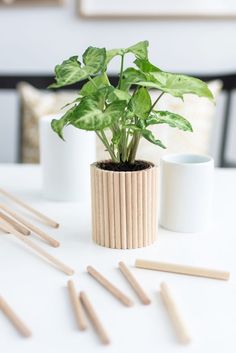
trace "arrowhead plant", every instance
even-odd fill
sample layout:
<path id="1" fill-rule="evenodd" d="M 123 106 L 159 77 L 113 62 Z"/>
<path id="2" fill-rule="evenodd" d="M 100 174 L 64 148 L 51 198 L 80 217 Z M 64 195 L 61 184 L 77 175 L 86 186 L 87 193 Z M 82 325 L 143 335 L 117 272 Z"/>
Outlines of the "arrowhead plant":
<path id="1" fill-rule="evenodd" d="M 104 48 L 88 47 L 82 56 L 82 62 L 79 61 L 78 56 L 73 56 L 55 67 L 55 82 L 49 88 L 59 88 L 83 81 L 84 83 L 75 101 L 68 104 L 70 108 L 59 120 L 53 119 L 51 124 L 54 131 L 63 139 L 63 128 L 68 125 L 85 130 L 93 130 L 102 142 L 113 163 L 134 163 L 140 139 L 143 138 L 162 148 L 166 148 L 162 142 L 150 131 L 150 126 L 157 124 L 166 124 L 171 127 L 186 131 L 192 132 L 192 127 L 189 121 L 183 117 L 172 112 L 158 110 L 158 103 L 165 93 L 184 100 L 184 94 L 193 94 L 213 100 L 213 96 L 206 83 L 196 78 L 185 75 L 171 73 L 163 71 L 150 62 L 148 56 L 148 41 L 142 41 L 128 48 L 107 50 Z M 110 83 L 107 71 L 110 61 L 116 56 L 120 57 L 120 65 L 119 80 L 116 87 Z M 134 66 L 125 68 L 125 55 L 134 55 Z M 157 96 L 154 102 L 152 102 L 149 90 L 156 90 Z"/>

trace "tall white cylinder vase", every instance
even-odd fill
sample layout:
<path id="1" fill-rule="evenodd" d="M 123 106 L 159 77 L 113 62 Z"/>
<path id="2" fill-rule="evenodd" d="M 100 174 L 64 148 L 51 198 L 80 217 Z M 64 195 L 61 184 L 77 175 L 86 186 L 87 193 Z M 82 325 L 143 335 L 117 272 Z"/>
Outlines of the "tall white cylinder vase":
<path id="1" fill-rule="evenodd" d="M 51 122 L 53 118 L 59 119 L 61 116 L 49 115 L 41 118 L 40 121 L 40 159 L 42 168 L 43 186 L 43 193 L 46 198 L 57 201 L 77 201 L 86 202 L 90 200 L 90 165 L 96 158 L 95 134 L 69 126 L 65 127 L 64 132 L 64 137 L 65 141 L 59 138 L 57 134 L 51 129 Z"/>
<path id="2" fill-rule="evenodd" d="M 213 192 L 213 177 L 214 163 L 211 157 L 202 155 L 180 154 L 164 156 L 161 160 L 161 184 L 160 191 L 161 195 L 160 210 L 160 224 L 167 229 L 178 232 L 188 232 L 192 233 L 199 232 L 206 230 L 210 224 Z"/>

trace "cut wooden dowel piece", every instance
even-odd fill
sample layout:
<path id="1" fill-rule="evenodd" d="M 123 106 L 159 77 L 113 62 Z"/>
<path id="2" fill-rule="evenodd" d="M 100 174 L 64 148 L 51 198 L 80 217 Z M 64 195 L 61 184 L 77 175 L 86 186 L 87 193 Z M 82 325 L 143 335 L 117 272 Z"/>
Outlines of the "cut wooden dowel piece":
<path id="1" fill-rule="evenodd" d="M 74 270 L 73 270 L 62 262 L 47 252 L 42 248 L 36 244 L 34 242 L 17 231 L 9 224 L 5 221 L 1 219 L 0 227 L 5 231 L 13 235 L 21 241 L 26 245 L 31 248 L 31 249 L 45 260 L 49 261 L 50 264 L 52 264 L 56 267 L 61 271 L 68 275 L 72 275 L 74 274 Z"/>
<path id="2" fill-rule="evenodd" d="M 130 284 L 140 299 L 143 304 L 147 305 L 151 303 L 151 301 L 150 299 L 138 282 L 131 272 L 123 262 L 119 262 L 119 267 L 122 273 L 127 280 Z"/>
<path id="3" fill-rule="evenodd" d="M 217 270 L 198 267 L 189 266 L 169 263 L 158 262 L 145 260 L 137 259 L 135 263 L 136 267 L 145 269 L 161 271 L 187 275 L 194 276 L 205 277 L 215 279 L 224 280 L 228 280 L 230 276 L 230 273 L 226 271 Z"/>
<path id="4" fill-rule="evenodd" d="M 32 249 L 39 255 L 53 264 L 61 271 L 70 276 L 74 274 L 74 270 L 69 267 L 66 265 L 61 261 L 50 254 L 43 249 L 39 246 L 29 239 L 25 237 L 20 234 L 14 234 L 17 238 L 23 242 Z"/>
<path id="5" fill-rule="evenodd" d="M 30 337 L 32 334 L 30 330 L 23 322 L 13 310 L 2 296 L 0 296 L 0 308 L 2 311 L 7 317 L 18 331 L 22 336 L 26 337 Z"/>
<path id="6" fill-rule="evenodd" d="M 182 317 L 179 311 L 171 293 L 169 288 L 166 283 L 162 282 L 160 286 L 160 290 L 161 296 L 166 307 L 169 315 L 172 321 L 175 328 L 177 334 L 181 343 L 186 344 L 190 343 L 191 339 L 189 334 Z"/>
<path id="7" fill-rule="evenodd" d="M 83 312 L 80 298 L 77 293 L 75 287 L 74 282 L 71 280 L 70 279 L 67 283 L 68 288 L 71 300 L 75 313 L 75 314 L 79 329 L 83 331 L 84 330 L 87 328 Z"/>
<path id="8" fill-rule="evenodd" d="M 108 344 L 110 343 L 110 340 L 103 326 L 94 309 L 88 297 L 85 292 L 81 292 L 80 295 L 80 299 L 84 307 L 93 326 L 101 340 L 102 343 L 107 345 Z"/>
<path id="9" fill-rule="evenodd" d="M 19 215 L 14 211 L 8 207 L 2 204 L 0 204 L 0 208 L 13 217 L 19 222 L 29 229 L 34 233 L 47 242 L 48 242 L 51 246 L 56 247 L 60 246 L 60 243 L 56 240 L 47 234 L 39 228 L 34 225 L 28 221 L 23 218 L 23 217 Z"/>
<path id="10" fill-rule="evenodd" d="M 13 226 L 13 228 L 14 228 L 19 232 L 24 235 L 30 235 L 30 230 L 29 230 L 19 223 L 15 221 L 15 220 L 10 217 L 7 216 L 7 215 L 0 211 L 0 219 L 4 219 L 5 220 Z"/>
<path id="11" fill-rule="evenodd" d="M 1 188 L 0 189 L 0 194 L 1 194 L 8 198 L 22 207 L 26 209 L 30 212 L 36 216 L 42 221 L 46 224 L 52 227 L 56 228 L 60 227 L 58 223 L 47 216 L 43 214 L 22 200 L 10 193 Z"/>
<path id="12" fill-rule="evenodd" d="M 11 228 L 10 227 L 7 223 L 5 224 L 3 224 L 3 220 L 0 219 L 0 227 L 2 231 L 6 234 L 9 234 L 13 232 L 17 233 L 17 231 L 15 229 Z"/>
<path id="13" fill-rule="evenodd" d="M 114 296 L 125 305 L 129 307 L 133 305 L 133 303 L 131 299 L 130 299 L 122 292 L 109 281 L 95 269 L 91 266 L 88 266 L 87 269 L 88 273 L 96 280 L 106 289 Z"/>

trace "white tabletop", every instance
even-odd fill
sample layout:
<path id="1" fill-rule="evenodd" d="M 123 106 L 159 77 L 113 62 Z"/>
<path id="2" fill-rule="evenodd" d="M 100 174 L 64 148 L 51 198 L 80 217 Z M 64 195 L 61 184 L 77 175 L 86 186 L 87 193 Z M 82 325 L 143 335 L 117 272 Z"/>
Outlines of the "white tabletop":
<path id="1" fill-rule="evenodd" d="M 0 311 L 0 353 L 94 353 L 106 351 L 113 353 L 175 352 L 198 353 L 235 353 L 236 349 L 235 329 L 236 325 L 236 228 L 235 224 L 236 194 L 236 170 L 215 170 L 215 181 L 214 221 L 210 230 L 200 234 L 181 234 L 159 229 L 158 240 L 155 245 L 143 249 L 122 251 L 103 248 L 92 243 L 91 238 L 90 215 L 89 206 L 76 203 L 68 203 L 48 202 L 42 198 L 40 170 L 39 166 L 1 165 L 0 170 L 0 186 L 15 193 L 60 222 L 61 227 L 57 230 L 41 226 L 62 243 L 60 248 L 52 248 L 36 239 L 37 243 L 75 269 L 76 273 L 73 277 L 78 291 L 85 290 L 88 294 L 109 333 L 112 343 L 107 347 L 102 345 L 91 327 L 85 332 L 78 331 L 66 286 L 68 277 L 49 265 L 33 254 L 13 236 L 0 234 L 0 292 L 24 320 L 33 331 L 33 337 L 28 339 L 21 338 Z M 230 282 L 150 271 L 133 268 L 135 258 L 141 258 L 227 270 L 231 272 Z M 192 343 L 186 347 L 179 344 L 159 294 L 159 286 L 162 281 L 166 281 L 170 286 L 191 333 Z M 107 292 L 86 273 L 86 268 L 89 264 L 94 266 L 115 283 L 121 289 L 134 300 L 135 304 L 132 308 L 125 307 Z M 150 295 L 153 304 L 147 306 L 142 305 L 119 271 L 117 265 L 120 260 L 125 261 Z"/>

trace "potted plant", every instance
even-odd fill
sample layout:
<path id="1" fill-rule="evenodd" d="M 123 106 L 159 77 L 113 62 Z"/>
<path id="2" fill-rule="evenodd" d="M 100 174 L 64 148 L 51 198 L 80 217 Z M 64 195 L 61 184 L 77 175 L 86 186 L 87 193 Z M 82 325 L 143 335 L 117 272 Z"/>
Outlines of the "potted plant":
<path id="1" fill-rule="evenodd" d="M 93 238 L 96 243 L 103 246 L 122 249 L 142 247 L 155 242 L 157 231 L 157 174 L 156 167 L 151 162 L 136 160 L 136 155 L 140 139 L 144 138 L 154 145 L 165 148 L 164 144 L 150 131 L 150 126 L 154 124 L 167 124 L 171 127 L 186 131 L 192 131 L 191 124 L 183 117 L 168 111 L 160 111 L 156 108 L 158 102 L 165 93 L 183 99 L 184 95 L 190 93 L 213 100 L 213 96 L 206 83 L 198 79 L 184 75 L 170 73 L 161 70 L 150 62 L 148 58 L 148 41 L 142 41 L 128 48 L 107 50 L 103 48 L 88 47 L 82 56 L 82 63 L 78 60 L 78 56 L 73 56 L 55 67 L 55 83 L 49 87 L 58 88 L 86 80 L 79 92 L 76 100 L 72 103 L 70 108 L 60 120 L 52 120 L 52 129 L 63 139 L 63 128 L 67 125 L 71 125 L 76 128 L 95 131 L 110 156 L 108 160 L 95 162 L 91 167 L 92 207 Z M 116 88 L 110 83 L 107 73 L 107 69 L 110 62 L 116 56 L 120 57 L 120 67 L 119 80 Z M 125 58 L 129 53 L 135 57 L 133 67 L 125 68 Z M 150 89 L 157 89 L 157 99 L 152 103 L 149 92 Z M 86 153 L 86 149 L 81 153 Z"/>

